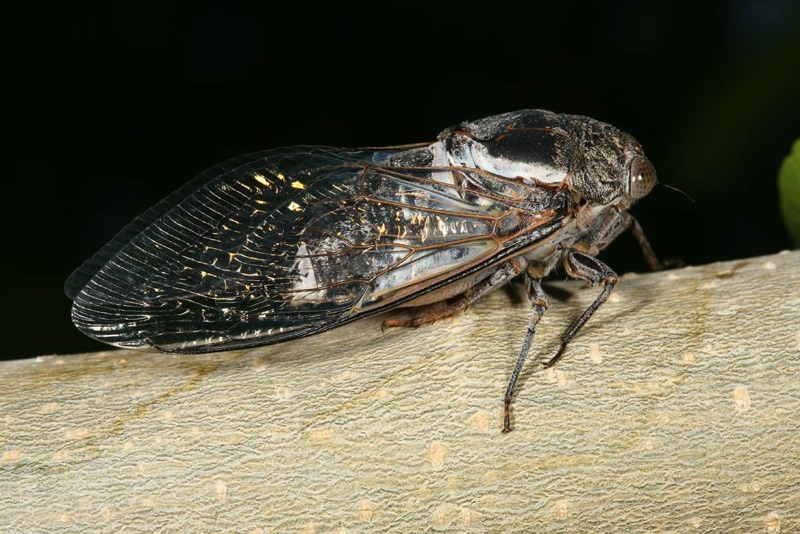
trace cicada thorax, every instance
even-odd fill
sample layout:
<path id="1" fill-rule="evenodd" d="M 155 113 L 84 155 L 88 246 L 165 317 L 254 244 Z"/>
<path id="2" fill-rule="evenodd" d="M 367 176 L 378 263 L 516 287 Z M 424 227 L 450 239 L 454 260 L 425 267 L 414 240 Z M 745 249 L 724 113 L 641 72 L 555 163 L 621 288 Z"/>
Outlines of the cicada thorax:
<path id="1" fill-rule="evenodd" d="M 575 140 L 569 128 L 570 124 L 562 116 L 546 112 L 533 115 L 509 114 L 473 122 L 468 122 L 444 132 L 440 138 L 445 147 L 449 164 L 479 169 L 499 177 L 518 180 L 526 184 L 547 185 L 558 185 L 563 184 L 569 172 Z"/>

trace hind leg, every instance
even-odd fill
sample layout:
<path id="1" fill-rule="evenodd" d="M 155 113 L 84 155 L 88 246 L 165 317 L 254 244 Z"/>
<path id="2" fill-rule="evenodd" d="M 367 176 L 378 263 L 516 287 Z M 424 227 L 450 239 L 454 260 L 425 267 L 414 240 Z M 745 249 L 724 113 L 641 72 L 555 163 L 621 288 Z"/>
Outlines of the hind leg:
<path id="1" fill-rule="evenodd" d="M 382 330 L 393 327 L 411 327 L 415 328 L 451 316 L 464 310 L 488 293 L 504 284 L 522 272 L 522 266 L 517 262 L 512 260 L 501 267 L 490 276 L 471 287 L 459 296 L 459 298 L 442 309 L 436 310 L 408 319 L 390 319 L 383 321 L 381 326 Z"/>

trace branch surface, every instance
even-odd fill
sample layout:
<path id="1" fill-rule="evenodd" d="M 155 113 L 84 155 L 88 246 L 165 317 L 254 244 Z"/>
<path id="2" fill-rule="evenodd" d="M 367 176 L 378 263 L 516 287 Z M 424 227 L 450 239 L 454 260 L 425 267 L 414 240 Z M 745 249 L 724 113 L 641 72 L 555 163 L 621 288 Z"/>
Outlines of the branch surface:
<path id="1" fill-rule="evenodd" d="M 565 329 L 598 292 L 574 281 L 549 284 L 550 307 L 540 325 L 513 407 L 514 432 L 501 434 L 503 394 L 530 315 L 526 300 L 499 290 L 464 313 L 418 329 L 379 329 L 383 317 L 368 319 L 316 336 L 274 346 L 200 356 L 176 356 L 124 351 L 36 358 L 0 364 L 0 532 L 356 532 L 360 531 L 695 532 L 800 532 L 800 251 L 644 275 L 624 275 L 611 297 L 570 346 L 560 364 L 545 372 L 535 366 L 552 356 Z"/>

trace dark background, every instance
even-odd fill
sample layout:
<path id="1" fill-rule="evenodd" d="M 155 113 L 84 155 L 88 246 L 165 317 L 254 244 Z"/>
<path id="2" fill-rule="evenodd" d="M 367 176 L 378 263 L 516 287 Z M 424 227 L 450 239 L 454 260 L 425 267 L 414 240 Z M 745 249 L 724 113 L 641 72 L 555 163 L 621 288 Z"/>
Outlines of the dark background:
<path id="1" fill-rule="evenodd" d="M 427 2 L 370 2 L 363 6 L 222 2 L 135 2 L 33 7 L 37 12 L 6 16 L 5 30 L 6 147 L 11 157 L 3 204 L 3 355 L 8 358 L 103 349 L 73 328 L 62 286 L 69 273 L 133 217 L 210 165 L 236 154 L 284 145 L 317 144 L 340 146 L 389 145 L 431 140 L 443 129 L 460 121 L 527 107 L 588 115 L 634 133 L 656 166 L 661 182 L 684 190 L 694 201 L 661 186 L 634 209 L 658 253 L 694 264 L 772 253 L 791 246 L 777 211 L 776 173 L 793 140 L 800 135 L 800 13 L 794 0 L 742 0 L 711 2 L 557 2 L 497 2 L 438 4 Z M 632 237 L 623 236 L 602 257 L 619 272 L 645 269 Z"/>

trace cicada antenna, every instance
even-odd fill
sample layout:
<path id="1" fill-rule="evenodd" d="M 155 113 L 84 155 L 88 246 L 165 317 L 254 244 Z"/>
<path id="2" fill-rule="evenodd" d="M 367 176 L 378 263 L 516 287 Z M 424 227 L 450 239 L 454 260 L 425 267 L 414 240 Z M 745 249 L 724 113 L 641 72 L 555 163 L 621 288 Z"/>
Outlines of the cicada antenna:
<path id="1" fill-rule="evenodd" d="M 675 191 L 681 194 L 687 198 L 690 202 L 694 203 L 695 201 L 689 194 L 684 191 L 680 189 L 670 185 L 663 183 L 659 184 L 665 187 Z"/>

